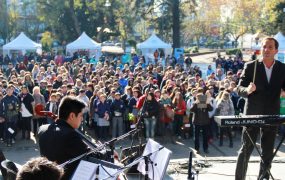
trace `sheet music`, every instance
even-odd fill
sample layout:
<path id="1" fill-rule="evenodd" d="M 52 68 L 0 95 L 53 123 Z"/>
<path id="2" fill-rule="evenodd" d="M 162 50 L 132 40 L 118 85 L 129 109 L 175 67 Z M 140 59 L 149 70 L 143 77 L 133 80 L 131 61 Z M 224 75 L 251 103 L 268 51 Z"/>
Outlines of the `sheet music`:
<path id="1" fill-rule="evenodd" d="M 163 147 L 160 144 L 151 139 L 149 139 L 144 150 L 143 155 L 144 156 L 150 153 L 157 151 L 157 152 L 151 155 L 149 159 L 153 162 L 153 166 L 151 163 L 149 163 L 148 168 L 148 176 L 151 180 L 154 176 L 154 179 L 157 180 L 162 180 L 165 174 L 169 161 L 170 156 L 172 152 L 168 149 L 164 147 L 162 150 L 158 151 L 157 150 L 161 147 Z M 141 160 L 138 166 L 137 170 L 140 172 L 145 175 L 146 174 L 145 169 L 145 161 L 143 160 Z"/>
<path id="2" fill-rule="evenodd" d="M 93 180 L 91 179 L 93 175 L 94 173 L 95 175 L 96 170 L 98 166 L 98 165 L 87 161 L 81 160 L 72 178 L 72 180 Z"/>
<path id="3" fill-rule="evenodd" d="M 98 179 L 105 179 L 116 180 L 117 176 L 115 177 L 110 177 L 110 175 L 115 174 L 117 171 L 117 169 L 115 169 L 107 167 L 94 163 L 83 160 L 81 160 L 72 178 L 72 180 L 94 180 L 96 177 L 96 171 L 99 165 L 99 174 Z"/>

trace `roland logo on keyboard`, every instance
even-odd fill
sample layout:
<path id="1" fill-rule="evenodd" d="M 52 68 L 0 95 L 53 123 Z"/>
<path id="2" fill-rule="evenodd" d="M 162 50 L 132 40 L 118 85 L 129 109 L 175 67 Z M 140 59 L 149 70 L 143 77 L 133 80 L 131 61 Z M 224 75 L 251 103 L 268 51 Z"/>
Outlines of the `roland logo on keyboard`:
<path id="1" fill-rule="evenodd" d="M 265 120 L 243 120 L 235 121 L 229 120 L 225 120 L 224 123 L 226 125 L 248 125 L 252 124 L 254 125 L 261 124 L 265 124 Z"/>

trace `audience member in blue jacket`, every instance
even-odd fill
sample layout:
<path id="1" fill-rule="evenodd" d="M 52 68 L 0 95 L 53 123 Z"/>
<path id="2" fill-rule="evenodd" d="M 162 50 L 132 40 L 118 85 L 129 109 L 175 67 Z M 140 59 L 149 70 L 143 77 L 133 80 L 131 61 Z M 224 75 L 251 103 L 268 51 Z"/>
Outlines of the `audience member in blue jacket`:
<path id="1" fill-rule="evenodd" d="M 124 103 L 122 99 L 121 101 L 121 97 L 120 93 L 117 92 L 115 95 L 115 98 L 111 104 L 112 123 L 112 137 L 114 138 L 119 136 L 123 134 L 123 116 L 126 108 Z"/>
<path id="2" fill-rule="evenodd" d="M 106 100 L 107 96 L 104 94 L 103 94 L 99 96 L 100 100 L 99 102 L 98 100 L 97 107 L 96 111 L 98 115 L 98 120 L 97 124 L 98 128 L 98 138 L 105 139 L 106 139 L 108 135 L 108 131 L 110 124 L 110 120 L 109 122 L 110 116 L 110 105 Z"/>

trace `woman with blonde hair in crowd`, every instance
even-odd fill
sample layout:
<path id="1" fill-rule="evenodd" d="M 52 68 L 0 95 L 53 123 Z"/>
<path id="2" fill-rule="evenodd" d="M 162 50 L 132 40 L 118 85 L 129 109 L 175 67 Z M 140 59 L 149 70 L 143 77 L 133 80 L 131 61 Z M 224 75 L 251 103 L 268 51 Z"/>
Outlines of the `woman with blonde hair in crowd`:
<path id="1" fill-rule="evenodd" d="M 35 103 L 35 107 L 41 106 L 43 108 L 43 112 L 44 111 L 46 104 L 44 96 L 42 95 L 40 91 L 40 87 L 39 86 L 35 86 L 33 89 L 33 95 L 32 93 Z M 38 115 L 37 116 L 33 118 L 33 132 L 35 137 L 37 134 L 37 126 L 41 127 L 40 126 L 47 123 L 47 121 L 45 117 Z"/>
<path id="2" fill-rule="evenodd" d="M 230 93 L 225 90 L 221 92 L 223 93 L 222 94 L 221 97 L 217 99 L 217 103 L 216 114 L 217 115 L 221 116 L 234 115 L 235 111 L 234 110 L 233 102 L 232 102 L 230 97 Z M 223 138 L 224 132 L 227 132 L 229 139 L 229 147 L 233 148 L 233 143 L 231 131 L 231 127 L 220 127 L 220 140 L 219 145 L 222 146 L 223 146 Z"/>
<path id="3" fill-rule="evenodd" d="M 34 82 L 32 78 L 31 77 L 30 73 L 26 73 L 28 74 L 25 74 L 24 79 L 23 85 L 24 85 L 28 87 L 29 92 L 33 92 L 34 84 Z"/>

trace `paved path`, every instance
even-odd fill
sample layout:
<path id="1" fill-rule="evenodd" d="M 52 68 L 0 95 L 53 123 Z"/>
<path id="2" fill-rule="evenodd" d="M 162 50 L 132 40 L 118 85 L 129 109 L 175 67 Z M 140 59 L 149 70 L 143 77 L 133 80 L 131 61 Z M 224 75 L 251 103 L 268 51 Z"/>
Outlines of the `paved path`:
<path id="1" fill-rule="evenodd" d="M 167 143 L 162 143 L 162 145 L 171 150 L 172 154 L 169 166 L 167 171 L 171 178 L 170 179 L 187 179 L 187 165 L 188 161 L 189 151 L 193 150 L 194 156 L 193 163 L 198 160 L 207 161 L 211 164 L 211 167 L 205 168 L 200 169 L 199 176 L 199 180 L 208 180 L 209 178 L 214 179 L 233 179 L 237 153 L 240 146 L 240 135 L 238 132 L 234 140 L 234 147 L 230 149 L 227 145 L 228 140 L 226 138 L 224 141 L 224 146 L 222 147 L 218 146 L 218 141 L 214 141 L 209 148 L 210 154 L 204 154 L 203 151 L 197 155 L 193 149 L 194 143 L 192 139 L 186 139 L 180 141 L 175 145 L 169 142 Z M 1 142 L 0 147 L 3 151 L 5 156 L 9 159 L 20 164 L 24 163 L 30 158 L 39 156 L 39 150 L 38 145 L 35 139 L 31 140 L 17 140 L 15 144 L 11 147 L 7 147 Z M 284 142 L 279 152 L 278 152 L 272 167 L 272 174 L 278 179 L 284 179 L 285 173 L 284 169 L 285 165 L 285 146 Z M 259 165 L 259 158 L 256 151 L 254 152 L 251 158 L 251 162 L 249 166 L 248 179 L 256 179 L 258 171 Z M 120 152 L 119 146 L 126 147 L 130 146 L 131 141 L 128 139 L 116 146 L 116 149 Z M 276 147 L 278 142 L 280 142 L 280 137 L 278 137 L 276 143 Z M 158 137 L 157 141 L 162 141 Z M 135 143 L 139 143 L 136 140 Z"/>

